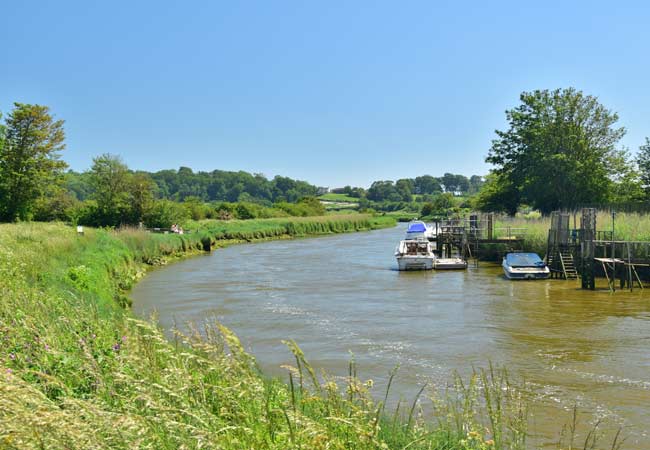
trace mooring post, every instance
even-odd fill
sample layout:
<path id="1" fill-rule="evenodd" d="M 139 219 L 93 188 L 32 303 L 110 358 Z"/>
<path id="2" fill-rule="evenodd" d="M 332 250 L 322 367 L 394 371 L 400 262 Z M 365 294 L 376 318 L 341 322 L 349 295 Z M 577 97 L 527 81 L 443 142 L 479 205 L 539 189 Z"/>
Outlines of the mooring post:
<path id="1" fill-rule="evenodd" d="M 632 269 L 630 245 L 629 243 L 630 242 L 626 243 L 627 248 L 628 260 L 628 281 L 630 290 L 632 293 L 633 289 L 632 270 Z"/>
<path id="2" fill-rule="evenodd" d="M 582 218 L 581 222 L 582 230 L 581 252 L 582 280 L 582 288 L 585 289 L 595 290 L 595 266 L 594 262 L 595 252 L 595 245 L 594 241 L 596 233 L 596 211 L 592 208 L 584 208 L 582 211 Z"/>
<path id="3" fill-rule="evenodd" d="M 493 214 L 489 213 L 487 219 L 487 228 L 488 240 L 492 240 L 493 238 Z"/>

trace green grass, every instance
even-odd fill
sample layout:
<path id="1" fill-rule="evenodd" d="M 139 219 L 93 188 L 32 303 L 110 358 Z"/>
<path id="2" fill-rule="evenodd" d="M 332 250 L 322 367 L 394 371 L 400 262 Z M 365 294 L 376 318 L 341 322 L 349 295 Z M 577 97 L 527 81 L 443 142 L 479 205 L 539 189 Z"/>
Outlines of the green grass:
<path id="1" fill-rule="evenodd" d="M 387 411 L 383 400 L 389 392 L 372 394 L 372 381 L 358 379 L 352 362 L 348 377 L 317 376 L 296 343 L 287 343 L 297 362 L 288 369 L 289 384 L 264 377 L 231 331 L 212 320 L 197 325 L 197 330 L 168 342 L 155 323 L 134 318 L 128 309 L 125 293 L 152 265 L 163 264 L 174 258 L 200 251 L 206 239 L 224 244 L 229 242 L 348 231 L 394 224 L 394 219 L 357 215 L 350 217 L 260 220 L 222 223 L 207 221 L 196 224 L 199 231 L 185 235 L 156 235 L 132 229 L 117 231 L 87 229 L 85 236 L 77 236 L 74 228 L 55 223 L 30 223 L 0 226 L 0 419 L 0 448 L 17 449 L 31 448 L 66 449 L 108 448 L 339 449 L 516 449 L 525 447 L 527 401 L 501 371 L 479 371 L 465 384 L 458 377 L 449 392 L 432 399 L 435 415 L 426 415 L 415 401 L 400 405 L 397 411 Z"/>
<path id="2" fill-rule="evenodd" d="M 326 193 L 318 197 L 319 200 L 335 202 L 359 203 L 359 198 L 352 197 L 345 194 L 330 193 Z"/>

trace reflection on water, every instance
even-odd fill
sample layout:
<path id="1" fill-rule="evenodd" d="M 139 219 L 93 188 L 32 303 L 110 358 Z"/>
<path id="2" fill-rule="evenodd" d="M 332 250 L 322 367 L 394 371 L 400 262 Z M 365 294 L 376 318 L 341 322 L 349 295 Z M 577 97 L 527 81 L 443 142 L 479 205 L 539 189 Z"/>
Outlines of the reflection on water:
<path id="1" fill-rule="evenodd" d="M 487 264 L 459 272 L 397 272 L 392 252 L 405 227 L 388 230 L 301 240 L 272 242 L 231 247 L 169 266 L 149 274 L 133 291 L 134 309 L 145 316 L 156 310 L 164 327 L 188 321 L 199 321 L 212 313 L 236 332 L 267 373 L 285 375 L 279 365 L 293 362 L 281 339 L 296 339 L 314 365 L 338 374 L 345 374 L 351 351 L 360 367 L 360 376 L 374 379 L 380 390 L 390 370 L 400 364 L 396 394 L 411 398 L 423 383 L 445 388 L 454 369 L 466 374 L 490 361 L 507 367 L 511 373 L 525 380 L 539 400 L 531 429 L 545 443 L 553 442 L 574 405 L 590 413 L 585 422 L 605 418 L 611 426 L 624 426 L 629 448 L 644 448 L 650 428 L 650 293 L 620 291 L 615 293 L 581 291 L 578 281 L 544 280 L 514 283 L 503 278 L 500 266 Z"/>

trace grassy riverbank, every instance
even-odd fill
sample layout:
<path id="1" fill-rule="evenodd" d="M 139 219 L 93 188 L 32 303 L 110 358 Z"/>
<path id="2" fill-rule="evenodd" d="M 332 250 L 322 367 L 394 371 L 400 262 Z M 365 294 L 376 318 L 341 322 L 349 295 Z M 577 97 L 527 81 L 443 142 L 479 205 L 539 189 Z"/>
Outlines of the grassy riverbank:
<path id="1" fill-rule="evenodd" d="M 413 449 L 457 449 L 525 448 L 526 402 L 517 390 L 511 389 L 504 374 L 480 372 L 466 385 L 458 381 L 451 397 L 435 400 L 436 416 L 425 419 L 414 403 L 389 412 L 371 397 L 372 382 L 357 379 L 353 364 L 347 378 L 318 377 L 294 342 L 287 345 L 296 357 L 296 366 L 288 369 L 290 383 L 265 378 L 231 331 L 216 323 L 200 324 L 200 331 L 168 342 L 155 324 L 134 318 L 126 306 L 125 292 L 150 266 L 203 249 L 208 240 L 212 246 L 233 242 L 369 229 L 392 225 L 392 219 L 356 215 L 351 218 L 337 217 L 236 222 L 202 222 L 196 232 L 185 235 L 158 235 L 129 230 L 117 232 L 89 228 L 84 236 L 77 236 L 73 228 L 60 224 L 31 223 L 0 226 L 0 443 L 0 448 L 107 448 L 342 449 L 408 448 Z"/>

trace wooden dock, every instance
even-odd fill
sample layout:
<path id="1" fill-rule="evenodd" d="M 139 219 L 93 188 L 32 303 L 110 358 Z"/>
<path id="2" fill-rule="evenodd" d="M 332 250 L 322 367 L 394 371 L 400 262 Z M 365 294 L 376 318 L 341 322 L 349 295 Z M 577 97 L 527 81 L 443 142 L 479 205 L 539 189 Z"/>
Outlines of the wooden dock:
<path id="1" fill-rule="evenodd" d="M 581 278 L 581 288 L 594 290 L 596 275 L 605 276 L 610 291 L 615 293 L 617 280 L 621 289 L 628 288 L 631 292 L 635 287 L 644 288 L 638 269 L 650 266 L 650 241 L 632 241 L 614 240 L 614 231 L 597 230 L 596 210 L 592 208 L 584 208 L 581 212 L 580 228 L 577 227 L 577 213 L 573 214 L 574 227 L 570 228 L 570 214 L 566 212 L 552 212 L 550 228 L 545 259 L 555 277 L 567 279 Z"/>
<path id="2" fill-rule="evenodd" d="M 456 255 L 466 260 L 473 259 L 476 266 L 486 245 L 503 245 L 505 251 L 521 251 L 526 230 L 522 228 L 505 227 L 499 228 L 495 226 L 494 214 L 471 214 L 468 219 L 452 219 L 435 221 L 436 235 L 434 241 L 436 245 L 436 250 L 440 257 L 450 258 Z"/>

